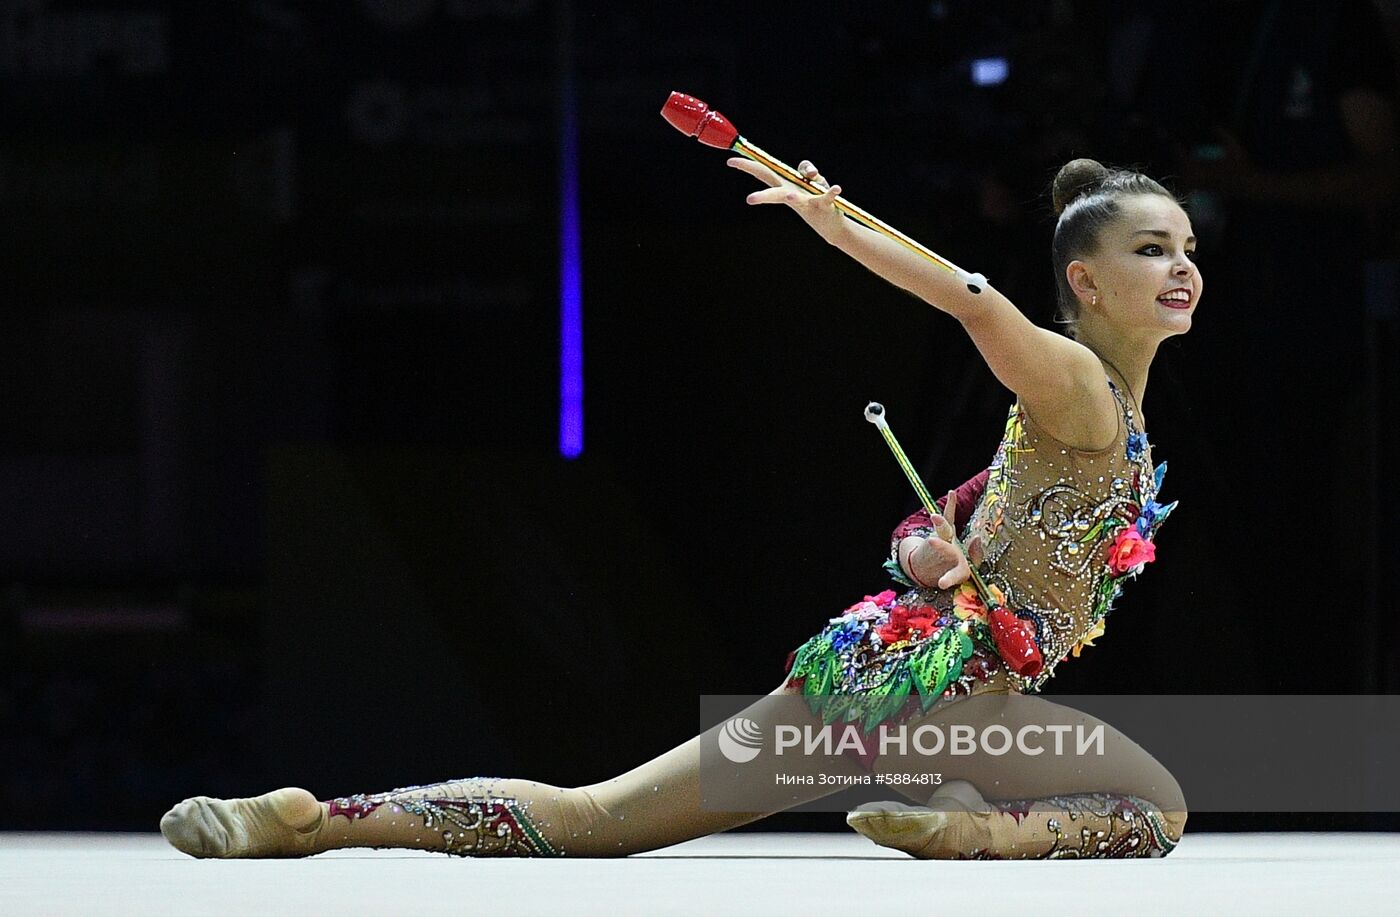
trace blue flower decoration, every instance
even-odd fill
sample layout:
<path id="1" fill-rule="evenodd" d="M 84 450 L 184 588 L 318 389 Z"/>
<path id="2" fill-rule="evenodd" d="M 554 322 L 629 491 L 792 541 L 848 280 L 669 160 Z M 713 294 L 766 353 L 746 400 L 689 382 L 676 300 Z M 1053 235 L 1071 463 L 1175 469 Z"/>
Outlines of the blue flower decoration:
<path id="1" fill-rule="evenodd" d="M 1146 537 L 1156 521 L 1163 506 L 1150 499 L 1142 509 L 1136 523 L 1136 528 L 1139 534 Z"/>
<path id="2" fill-rule="evenodd" d="M 1134 432 L 1129 435 L 1127 442 L 1127 458 L 1132 461 L 1136 461 L 1141 458 L 1147 445 L 1147 439 L 1144 433 L 1138 432 Z"/>
<path id="3" fill-rule="evenodd" d="M 1150 499 L 1142 509 L 1136 523 L 1136 527 L 1139 534 L 1146 538 L 1152 530 L 1164 520 L 1177 505 L 1176 501 L 1165 506 Z"/>
<path id="4" fill-rule="evenodd" d="M 864 623 L 855 619 L 850 619 L 836 629 L 831 638 L 831 644 L 834 651 L 840 653 L 850 646 L 859 642 L 865 631 Z"/>

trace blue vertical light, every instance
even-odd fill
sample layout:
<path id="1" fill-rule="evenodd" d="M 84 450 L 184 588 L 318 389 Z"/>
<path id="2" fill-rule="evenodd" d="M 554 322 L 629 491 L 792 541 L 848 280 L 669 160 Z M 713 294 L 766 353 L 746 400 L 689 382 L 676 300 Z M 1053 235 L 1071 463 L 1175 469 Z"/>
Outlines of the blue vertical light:
<path id="1" fill-rule="evenodd" d="M 1006 82 L 1009 76 L 1009 60 L 1004 57 L 991 57 L 987 58 L 974 59 L 971 64 L 972 81 L 975 86 L 993 86 L 1000 85 Z"/>
<path id="2" fill-rule="evenodd" d="M 583 451 L 583 349 L 581 232 L 578 193 L 578 158 L 576 101 L 571 54 L 572 37 L 568 22 L 569 4 L 561 2 L 560 68 L 561 72 L 559 172 L 560 220 L 560 385 L 559 448 L 561 455 L 572 460 Z"/>

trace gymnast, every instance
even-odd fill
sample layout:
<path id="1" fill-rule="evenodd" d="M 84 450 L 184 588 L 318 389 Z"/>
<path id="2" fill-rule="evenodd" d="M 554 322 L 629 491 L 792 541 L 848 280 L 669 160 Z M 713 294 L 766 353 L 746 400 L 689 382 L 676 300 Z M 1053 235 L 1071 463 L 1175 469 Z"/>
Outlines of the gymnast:
<path id="1" fill-rule="evenodd" d="M 848 701 L 866 726 L 914 720 L 942 724 L 1035 719 L 1050 702 L 1032 697 L 1058 666 L 1103 634 L 1106 616 L 1125 583 L 1156 558 L 1155 534 L 1173 506 L 1156 502 L 1164 468 L 1153 466 L 1142 407 L 1151 363 L 1162 340 L 1188 331 L 1203 288 L 1190 220 L 1174 196 L 1152 178 L 1078 158 L 1061 168 L 1051 188 L 1057 221 L 1051 250 L 1059 315 L 1068 335 L 1036 326 L 982 277 L 952 265 L 851 205 L 806 160 L 794 171 L 729 133 L 720 144 L 740 154 L 727 162 L 767 186 L 748 195 L 748 204 L 788 206 L 827 244 L 961 323 L 997 379 L 1015 394 L 1004 436 L 986 472 L 896 527 L 886 568 L 899 586 L 853 604 L 791 655 L 787 675 L 772 695 Z M 728 811 L 707 803 L 701 777 L 702 742 L 713 742 L 713 729 L 613 779 L 567 789 L 522 779 L 477 777 L 322 800 L 303 788 L 287 787 L 248 799 L 187 798 L 161 818 L 161 830 L 171 844 L 195 858 L 301 857 L 343 847 L 414 848 L 463 855 L 614 857 L 652 850 L 756 821 L 770 811 Z M 848 815 L 848 824 L 875 842 L 924 859 L 1114 858 L 1165 855 L 1177 845 L 1188 813 L 1178 784 L 1156 759 L 1108 725 L 1107 757 L 1101 766 L 979 757 L 975 767 L 952 768 L 934 791 L 901 788 L 912 802 L 866 804 Z M 920 766 L 883 756 L 842 759 L 851 772 Z M 784 803 L 806 803 L 841 787 L 796 787 Z M 1018 704 L 989 713 L 975 702 L 1010 698 Z"/>

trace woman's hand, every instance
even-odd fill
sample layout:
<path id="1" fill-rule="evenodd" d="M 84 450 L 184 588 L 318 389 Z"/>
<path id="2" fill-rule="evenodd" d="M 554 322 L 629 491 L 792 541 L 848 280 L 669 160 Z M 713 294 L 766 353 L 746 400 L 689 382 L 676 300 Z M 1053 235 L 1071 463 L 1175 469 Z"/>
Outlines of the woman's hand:
<path id="1" fill-rule="evenodd" d="M 917 585 L 946 589 L 971 579 L 971 566 L 981 563 L 984 553 L 980 535 L 973 535 L 966 547 L 966 555 L 955 543 L 956 529 L 950 520 L 957 517 L 957 491 L 949 491 L 942 508 L 942 514 L 930 514 L 930 520 L 936 533 L 929 538 L 908 537 L 900 544 L 900 561 L 906 573 Z"/>
<path id="2" fill-rule="evenodd" d="M 827 242 L 835 244 L 838 234 L 848 229 L 846 219 L 835 207 L 835 199 L 841 192 L 840 185 L 829 185 L 810 161 L 804 160 L 798 165 L 798 172 L 811 183 L 826 189 L 824 193 L 816 195 L 783 178 L 766 166 L 741 157 L 727 159 L 727 165 L 751 175 L 768 185 L 768 189 L 751 193 L 745 200 L 751 205 L 768 204 L 787 204 Z"/>
<path id="3" fill-rule="evenodd" d="M 902 565 L 913 582 L 926 588 L 949 588 L 968 579 L 970 575 L 969 565 L 962 552 L 952 543 L 939 537 L 908 539 L 908 547 L 901 545 Z"/>

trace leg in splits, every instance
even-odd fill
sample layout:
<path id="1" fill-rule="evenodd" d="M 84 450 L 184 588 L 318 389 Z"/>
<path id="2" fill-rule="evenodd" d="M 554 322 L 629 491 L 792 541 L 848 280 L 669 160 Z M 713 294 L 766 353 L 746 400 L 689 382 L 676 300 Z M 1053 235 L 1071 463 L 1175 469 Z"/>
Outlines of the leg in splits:
<path id="1" fill-rule="evenodd" d="M 1058 858 L 1162 856 L 1171 851 L 1181 837 L 1188 811 L 1180 788 L 1168 771 L 1148 753 L 1110 725 L 1091 716 L 1035 697 L 978 697 L 935 712 L 925 723 L 945 729 L 955 723 L 972 726 L 977 732 L 994 723 L 1017 735 L 1022 727 L 1055 723 L 1085 730 L 1086 735 L 1102 726 L 1103 755 L 1046 755 L 1035 757 L 980 754 L 961 759 L 944 755 L 937 760 L 949 779 L 920 807 L 887 802 L 864 807 L 848 816 L 850 826 L 875 841 L 922 858 Z M 918 755 L 884 756 L 875 765 L 878 772 L 896 773 L 920 767 Z"/>
<path id="2" fill-rule="evenodd" d="M 520 779 L 475 778 L 321 801 L 304 789 L 287 788 L 249 799 L 221 800 L 198 797 L 181 802 L 162 818 L 161 831 L 174 846 L 195 857 L 297 857 L 348 847 L 388 847 L 432 850 L 464 855 L 616 857 L 659 848 L 743 825 L 772 813 L 721 811 L 704 803 L 700 770 L 702 743 L 714 740 L 711 730 L 614 779 L 578 788 L 562 788 Z M 831 794 L 840 787 L 801 786 L 792 788 L 790 806 Z M 760 702 L 744 713 L 764 724 L 773 714 Z M 852 761 L 839 764 L 857 775 L 860 766 Z M 792 692 L 780 687 L 773 695 Z"/>
<path id="3" fill-rule="evenodd" d="M 727 830 L 764 817 L 770 811 L 727 811 L 706 804 L 700 773 L 701 749 L 713 730 L 613 779 L 580 788 L 562 788 L 520 779 L 475 778 L 318 802 L 310 792 L 292 787 L 245 800 L 190 799 L 176 806 L 161 822 L 163 834 L 181 851 L 200 857 L 290 857 L 349 847 L 388 847 L 433 850 L 467 856 L 624 856 Z M 969 725 L 978 731 L 994 721 L 1015 731 L 1024 724 L 1071 721 L 1105 728 L 1105 757 L 1096 761 L 1073 757 L 1026 762 L 983 755 L 963 762 L 941 759 L 947 782 L 920 807 L 883 803 L 851 813 L 850 825 L 873 840 L 920 858 L 1118 856 L 1162 855 L 1180 838 L 1187 811 L 1176 781 L 1150 755 L 1106 723 L 1037 698 L 974 698 L 935 711 L 925 722 L 938 726 Z M 839 787 L 797 785 L 774 811 L 829 795 Z M 880 757 L 875 771 L 892 774 L 920 766 L 917 756 Z M 840 757 L 814 759 L 823 770 L 846 767 L 852 775 L 863 773 L 857 761 Z M 744 712 L 764 724 L 775 712 L 760 703 Z M 781 707 L 785 723 L 795 708 Z"/>

